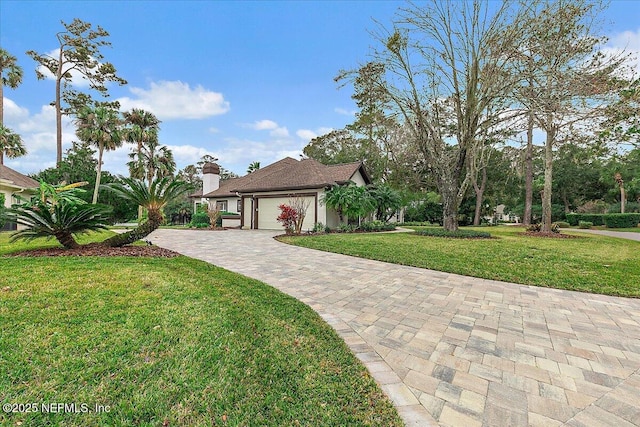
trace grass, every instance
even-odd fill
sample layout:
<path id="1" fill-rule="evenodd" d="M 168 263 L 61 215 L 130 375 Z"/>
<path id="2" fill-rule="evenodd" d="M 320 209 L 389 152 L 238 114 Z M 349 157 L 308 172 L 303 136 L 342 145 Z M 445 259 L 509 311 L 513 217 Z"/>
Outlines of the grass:
<path id="1" fill-rule="evenodd" d="M 282 237 L 282 241 L 300 246 L 394 263 L 489 279 L 532 285 L 619 296 L 640 297 L 640 242 L 574 232 L 577 239 L 554 239 L 522 236 L 523 229 L 510 227 L 474 228 L 490 232 L 494 239 L 449 239 L 404 233 L 384 234 L 333 234 L 316 236 Z"/>
<path id="2" fill-rule="evenodd" d="M 70 403 L 109 406 L 109 413 L 0 413 L 0 425 L 128 426 L 295 425 L 402 425 L 396 411 L 338 335 L 311 308 L 262 283 L 191 258 L 63 257 L 47 258 L 1 257 L 3 277 L 0 295 L 0 403 Z M 8 244 L 8 233 L 0 233 L 0 253 L 54 244 L 40 242 Z M 104 236 L 93 236 L 87 239 L 101 240 Z"/>

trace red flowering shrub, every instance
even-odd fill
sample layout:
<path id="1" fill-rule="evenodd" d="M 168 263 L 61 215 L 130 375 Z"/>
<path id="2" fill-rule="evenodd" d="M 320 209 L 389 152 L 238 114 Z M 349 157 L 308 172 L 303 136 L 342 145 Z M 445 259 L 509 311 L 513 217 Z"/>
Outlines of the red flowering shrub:
<path id="1" fill-rule="evenodd" d="M 277 219 L 278 222 L 282 223 L 283 227 L 284 227 L 287 234 L 292 234 L 296 227 L 297 222 L 298 218 L 298 212 L 292 207 L 288 205 L 282 204 L 279 207 L 281 212 Z"/>

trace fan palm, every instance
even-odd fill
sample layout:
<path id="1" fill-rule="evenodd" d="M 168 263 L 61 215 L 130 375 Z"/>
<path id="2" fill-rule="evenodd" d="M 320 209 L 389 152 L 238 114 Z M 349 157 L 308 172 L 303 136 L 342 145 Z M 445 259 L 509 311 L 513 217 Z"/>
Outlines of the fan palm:
<path id="1" fill-rule="evenodd" d="M 1 124 L 0 125 L 0 165 L 3 164 L 4 158 L 5 155 L 10 158 L 20 157 L 26 154 L 27 152 L 20 135 L 16 134 L 10 129 Z"/>
<path id="2" fill-rule="evenodd" d="M 153 180 L 172 176 L 176 169 L 176 165 L 171 150 L 165 146 L 161 146 L 157 140 L 151 140 L 142 144 L 142 151 L 135 151 L 129 154 L 131 161 L 127 163 L 132 178 L 146 180 L 149 189 Z"/>
<path id="3" fill-rule="evenodd" d="M 124 112 L 123 114 L 125 126 L 124 133 L 124 139 L 131 143 L 137 144 L 137 152 L 139 156 L 143 149 L 144 144 L 148 143 L 151 141 L 157 141 L 160 121 L 157 118 L 153 113 L 140 109 L 134 109 L 129 112 Z"/>
<path id="4" fill-rule="evenodd" d="M 17 63 L 16 57 L 10 54 L 4 49 L 0 48 L 0 125 L 3 125 L 3 92 L 4 86 L 14 89 L 18 87 L 22 81 L 23 75 L 23 70 Z M 5 74 L 5 69 L 8 72 Z"/>
<path id="5" fill-rule="evenodd" d="M 93 197 L 93 204 L 97 204 L 98 194 L 98 190 L 100 186 L 102 161 L 104 150 L 114 150 L 122 145 L 121 121 L 118 115 L 118 111 L 105 106 L 98 106 L 94 108 L 86 106 L 78 111 L 76 118 L 77 129 L 76 134 L 83 142 L 88 142 L 97 146 L 98 150 L 98 159 L 96 175 L 96 180 Z"/>
<path id="6" fill-rule="evenodd" d="M 136 228 L 128 232 L 111 237 L 103 242 L 106 246 L 118 247 L 132 243 L 145 237 L 158 228 L 163 223 L 163 208 L 170 202 L 174 200 L 184 193 L 190 190 L 191 186 L 186 182 L 175 180 L 170 177 L 152 179 L 150 187 L 142 180 L 134 178 L 122 178 L 120 183 L 113 183 L 102 186 L 116 195 L 138 206 L 141 206 L 148 211 L 147 220 Z"/>

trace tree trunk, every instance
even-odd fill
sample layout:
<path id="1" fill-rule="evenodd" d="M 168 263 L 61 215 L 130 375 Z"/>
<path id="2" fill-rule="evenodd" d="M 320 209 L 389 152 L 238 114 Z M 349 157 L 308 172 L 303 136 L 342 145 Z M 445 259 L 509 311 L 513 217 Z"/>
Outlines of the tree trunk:
<path id="1" fill-rule="evenodd" d="M 474 184 L 474 188 L 476 196 L 476 202 L 474 218 L 473 225 L 476 226 L 480 225 L 480 219 L 481 211 L 483 200 L 483 194 L 486 187 L 487 177 L 486 166 L 482 172 L 482 182 L 479 188 L 475 182 Z"/>
<path id="2" fill-rule="evenodd" d="M 66 249 L 72 249 L 77 248 L 79 247 L 78 243 L 74 239 L 72 234 L 68 232 L 59 232 L 55 234 L 55 236 L 59 243 L 63 245 Z"/>
<path id="3" fill-rule="evenodd" d="M 457 200 L 457 195 L 455 194 L 455 190 L 452 190 L 442 194 L 443 202 L 443 226 L 445 230 L 450 231 L 454 231 L 458 230 L 458 223 Z"/>
<path id="4" fill-rule="evenodd" d="M 621 213 L 625 214 L 626 195 L 625 190 L 623 184 L 620 185 L 621 204 Z"/>
<path id="5" fill-rule="evenodd" d="M 552 194 L 552 178 L 553 156 L 553 146 L 555 139 L 556 128 L 552 127 L 547 130 L 545 146 L 545 160 L 544 183 L 544 187 L 542 201 L 542 226 L 541 231 L 545 233 L 551 233 L 552 217 L 552 206 L 551 202 Z"/>
<path id="6" fill-rule="evenodd" d="M 63 77 L 62 68 L 63 70 L 63 54 L 64 52 L 62 48 L 60 48 L 59 59 L 56 80 L 56 96 L 55 100 L 56 118 L 56 148 L 57 152 L 56 157 L 56 166 L 59 167 L 62 161 L 62 121 L 61 98 L 61 81 Z"/>
<path id="7" fill-rule="evenodd" d="M 525 153 L 525 203 L 523 221 L 523 225 L 530 225 L 532 217 L 533 191 L 533 128 L 534 124 L 533 117 L 533 113 L 529 112 L 527 132 L 527 145 Z"/>
<path id="8" fill-rule="evenodd" d="M 97 167 L 96 182 L 95 182 L 93 198 L 92 203 L 96 205 L 98 197 L 98 192 L 101 180 L 101 170 L 104 147 L 100 143 L 99 148 L 99 157 Z"/>
<path id="9" fill-rule="evenodd" d="M 129 244 L 134 243 L 135 241 L 143 239 L 155 230 L 161 225 L 163 220 L 161 212 L 158 210 L 148 210 L 148 219 L 138 227 L 128 232 L 116 235 L 104 241 L 102 244 L 112 247 L 120 247 Z"/>
<path id="10" fill-rule="evenodd" d="M 3 125 L 3 88 L 4 86 L 1 81 L 0 84 L 0 125 Z M 1 79 L 1 75 L 0 77 Z M 0 154 L 1 156 L 1 152 Z"/>

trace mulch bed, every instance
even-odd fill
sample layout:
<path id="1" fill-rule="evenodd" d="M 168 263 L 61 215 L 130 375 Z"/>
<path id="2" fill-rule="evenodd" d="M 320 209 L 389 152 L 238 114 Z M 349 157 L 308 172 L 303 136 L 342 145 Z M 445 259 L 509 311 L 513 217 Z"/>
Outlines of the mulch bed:
<path id="1" fill-rule="evenodd" d="M 171 258 L 179 256 L 179 253 L 153 245 L 139 246 L 126 246 L 114 248 L 95 243 L 80 246 L 79 248 L 74 249 L 52 248 L 22 251 L 9 254 L 5 256 L 36 257 L 74 256 L 90 256 L 111 257 L 116 256 L 139 257 L 154 257 Z"/>
<path id="2" fill-rule="evenodd" d="M 561 233 L 549 233 L 537 232 L 527 231 L 521 234 L 528 237 L 554 238 L 567 239 L 572 239 L 581 238 L 581 236 L 563 234 Z"/>

